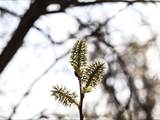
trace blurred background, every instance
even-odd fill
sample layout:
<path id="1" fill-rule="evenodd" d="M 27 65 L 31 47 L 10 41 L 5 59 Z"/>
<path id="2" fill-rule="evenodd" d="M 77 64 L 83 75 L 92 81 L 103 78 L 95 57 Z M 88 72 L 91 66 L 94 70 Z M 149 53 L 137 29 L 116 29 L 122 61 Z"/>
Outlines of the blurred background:
<path id="1" fill-rule="evenodd" d="M 103 80 L 99 86 L 95 88 L 92 92 L 87 94 L 84 100 L 84 112 L 86 120 L 160 120 L 160 21 L 160 0 L 0 0 L 0 120 L 60 120 L 79 120 L 77 107 L 73 106 L 71 108 L 65 107 L 57 102 L 51 94 L 51 90 L 54 85 L 64 85 L 72 91 L 78 91 L 78 81 L 74 75 L 74 71 L 69 63 L 70 54 L 70 50 L 77 39 L 82 38 L 86 38 L 88 44 L 89 56 L 89 60 L 93 60 L 98 57 L 107 60 L 109 67 L 109 72 L 105 75 Z"/>

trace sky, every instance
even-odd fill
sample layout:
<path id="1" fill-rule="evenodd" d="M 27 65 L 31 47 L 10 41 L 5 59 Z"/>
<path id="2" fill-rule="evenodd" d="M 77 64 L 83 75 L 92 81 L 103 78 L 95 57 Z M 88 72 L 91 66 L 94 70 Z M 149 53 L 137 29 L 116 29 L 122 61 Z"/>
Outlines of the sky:
<path id="1" fill-rule="evenodd" d="M 55 58 L 60 56 L 69 51 L 76 40 L 68 40 L 62 45 L 52 45 L 49 40 L 45 37 L 38 31 L 32 27 L 25 38 L 25 43 L 16 54 L 5 70 L 0 76 L 0 89 L 1 93 L 0 98 L 0 115 L 7 116 L 9 115 L 11 111 L 13 106 L 19 101 L 24 93 L 32 83 L 36 79 L 53 63 L 55 62 Z M 50 91 L 55 84 L 63 85 L 72 90 L 78 92 L 78 81 L 74 75 L 73 70 L 69 63 L 69 54 L 56 63 L 53 68 L 49 71 L 33 86 L 31 94 L 24 100 L 18 109 L 17 114 L 13 117 L 16 119 L 25 118 L 29 118 L 35 115 L 40 111 L 46 109 L 48 113 L 55 111 L 57 113 L 63 113 L 73 111 L 77 114 L 76 108 L 74 107 L 70 109 L 64 107 L 56 102 L 55 102 L 54 98 L 50 95 Z M 116 49 L 121 49 L 119 48 L 124 46 L 129 42 L 123 39 L 131 36 L 135 36 L 135 41 L 140 39 L 139 43 L 143 45 L 150 37 L 151 39 L 151 34 L 155 31 L 160 31 L 160 17 L 158 16 L 160 9 L 160 3 L 155 6 L 151 4 L 144 6 L 140 4 L 136 4 L 131 7 L 127 8 L 121 12 L 109 23 L 110 27 L 109 31 L 113 34 L 110 36 L 112 39 L 111 43 L 116 46 Z M 43 29 L 47 33 L 49 32 L 55 41 L 62 41 L 68 38 L 68 33 L 76 33 L 78 29 L 78 24 L 73 16 L 80 16 L 84 22 L 88 22 L 88 18 L 95 18 L 92 20 L 96 21 L 99 20 L 103 22 L 105 18 L 113 16 L 121 9 L 125 8 L 127 5 L 119 3 L 120 4 L 105 4 L 101 6 L 99 4 L 95 7 L 87 7 L 83 9 L 75 8 L 69 9 L 64 13 L 42 16 L 36 21 L 35 25 Z M 10 38 L 12 33 L 19 23 L 19 19 L 7 14 L 2 18 L 0 20 L 0 30 L 0 36 L 4 32 L 5 34 L 0 41 L 0 50 L 2 51 L 7 42 Z M 151 70 L 152 75 L 158 75 L 160 72 L 160 57 L 159 48 L 153 46 L 151 46 L 146 55 L 148 59 L 149 66 Z M 0 6 L 12 10 L 22 16 L 26 10 L 29 6 L 28 1 L 21 1 L 19 0 L 18 3 L 10 1 L 4 2 L 0 0 Z M 85 101 L 89 107 L 93 102 L 97 103 L 95 102 L 102 97 L 101 89 L 98 89 L 102 86 L 98 86 L 98 87 L 86 96 Z M 116 95 L 123 102 L 129 94 L 129 91 L 126 89 Z M 145 24 L 144 26 L 141 22 L 140 15 L 143 15 L 152 27 L 152 30 L 149 30 Z M 117 88 L 121 89 L 124 87 L 117 83 Z M 159 47 L 160 45 L 160 38 L 156 45 Z M 84 30 L 80 35 L 87 34 Z M 89 51 L 92 51 L 92 46 L 89 46 Z M 102 111 L 98 111 L 99 114 L 102 114 Z M 125 33 L 123 37 L 121 33 Z M 102 104 L 98 106 L 101 108 Z M 159 32 L 158 33 L 158 39 L 159 37 Z"/>

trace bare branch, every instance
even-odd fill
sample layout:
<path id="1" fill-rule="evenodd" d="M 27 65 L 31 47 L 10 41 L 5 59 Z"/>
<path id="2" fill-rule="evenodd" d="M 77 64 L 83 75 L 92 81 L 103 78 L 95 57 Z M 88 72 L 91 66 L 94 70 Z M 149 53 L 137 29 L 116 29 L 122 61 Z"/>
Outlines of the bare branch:
<path id="1" fill-rule="evenodd" d="M 10 115 L 7 120 L 12 120 L 12 117 L 16 114 L 17 110 L 22 103 L 25 98 L 29 96 L 32 90 L 32 89 L 36 83 L 38 83 L 41 79 L 43 77 L 50 71 L 59 60 L 63 58 L 70 53 L 69 52 L 68 50 L 67 52 L 60 56 L 61 57 L 56 58 L 54 62 L 50 65 L 49 66 L 44 72 L 33 81 L 26 91 L 22 96 L 18 103 L 15 105 L 13 109 L 11 114 Z"/>
<path id="2" fill-rule="evenodd" d="M 101 42 L 103 42 L 106 46 L 111 48 L 112 49 L 114 53 L 116 53 L 118 60 L 119 63 L 123 71 L 123 72 L 126 76 L 128 80 L 128 85 L 130 89 L 130 96 L 128 101 L 125 107 L 127 110 L 128 108 L 133 94 L 134 90 L 135 92 L 134 82 L 133 84 L 134 79 L 133 78 L 130 74 L 127 69 L 127 65 L 126 64 L 119 54 L 115 49 L 114 46 L 113 46 L 105 41 L 106 40 L 101 40 Z"/>
<path id="3" fill-rule="evenodd" d="M 2 7 L 0 7 L 0 11 L 3 13 L 7 13 L 12 15 L 16 17 L 22 17 L 14 12 Z"/>
<path id="4" fill-rule="evenodd" d="M 73 0 L 73 5 L 76 6 L 85 6 L 98 4 L 107 3 L 125 3 L 129 4 L 140 3 L 156 3 L 160 2 L 159 0 L 133 0 L 135 1 L 127 0 L 118 0 L 120 1 L 116 0 L 99 0 L 91 2 L 80 2 Z"/>
<path id="5" fill-rule="evenodd" d="M 49 33 L 47 33 L 42 29 L 34 25 L 33 28 L 34 28 L 47 38 L 49 40 L 51 44 L 56 45 L 60 45 L 64 43 L 66 41 L 62 41 L 58 42 L 54 41 Z"/>
<path id="6" fill-rule="evenodd" d="M 24 15 L 21 19 L 21 21 L 19 24 L 19 25 L 15 31 L 11 39 L 8 43 L 6 47 L 3 50 L 0 56 L 0 73 L 2 73 L 2 72 L 7 65 L 16 53 L 21 46 L 22 46 L 24 37 L 33 25 L 36 20 L 42 15 L 47 13 L 46 7 L 51 4 L 59 4 L 61 7 L 61 9 L 57 11 L 52 11 L 52 13 L 56 13 L 65 11 L 65 9 L 78 6 L 84 6 L 97 4 L 111 2 L 117 3 L 118 2 L 122 2 L 130 4 L 141 2 L 139 3 L 153 3 L 160 2 L 159 0 L 155 1 L 149 0 L 151 1 L 141 0 L 137 0 L 133 1 L 125 0 L 121 1 L 113 0 L 100 0 L 92 2 L 79 2 L 76 0 L 65 1 L 61 0 L 35 0 L 31 5 L 27 12 Z M 5 11 L 13 15 L 18 16 L 12 12 L 5 10 Z M 4 11 L 4 9 L 0 9 Z M 49 11 L 48 13 L 50 13 Z"/>
<path id="7" fill-rule="evenodd" d="M 13 57 L 19 48 L 22 46 L 24 37 L 29 30 L 33 25 L 34 23 L 44 11 L 46 7 L 44 3 L 43 4 L 44 0 L 36 0 L 35 3 L 32 4 L 29 9 L 24 15 L 21 19 L 21 21 L 18 26 L 13 35 L 11 39 L 8 43 L 6 47 L 3 50 L 0 56 L 0 74 L 3 71 L 6 66 L 10 61 Z"/>

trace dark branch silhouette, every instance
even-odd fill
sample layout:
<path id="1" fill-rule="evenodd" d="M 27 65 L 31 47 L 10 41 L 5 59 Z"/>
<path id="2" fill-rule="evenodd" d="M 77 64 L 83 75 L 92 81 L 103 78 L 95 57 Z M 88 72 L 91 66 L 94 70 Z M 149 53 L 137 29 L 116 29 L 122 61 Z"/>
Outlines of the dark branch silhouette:
<path id="1" fill-rule="evenodd" d="M 160 1 L 156 1 L 150 0 L 151 1 L 141 0 L 137 0 L 133 1 L 125 0 L 121 1 L 113 0 L 100 0 L 92 2 L 80 2 L 76 0 L 65 1 L 61 0 L 35 0 L 31 5 L 29 9 L 26 12 L 21 19 L 21 20 L 10 41 L 9 41 L 7 45 L 3 50 L 0 56 L 0 73 L 2 73 L 2 72 L 7 65 L 16 53 L 21 46 L 22 46 L 23 42 L 23 40 L 25 36 L 30 29 L 34 24 L 34 23 L 41 15 L 49 13 L 46 9 L 48 5 L 53 4 L 58 4 L 61 6 L 60 10 L 54 11 L 52 11 L 52 13 L 56 13 L 63 12 L 69 7 L 84 6 L 92 5 L 97 4 L 112 2 L 116 3 L 119 2 L 123 2 L 129 4 L 133 4 L 138 2 L 141 3 L 153 3 L 160 2 Z M 17 15 L 13 13 L 1 8 L 0 10 L 3 11 L 10 13 L 16 16 L 18 16 Z"/>

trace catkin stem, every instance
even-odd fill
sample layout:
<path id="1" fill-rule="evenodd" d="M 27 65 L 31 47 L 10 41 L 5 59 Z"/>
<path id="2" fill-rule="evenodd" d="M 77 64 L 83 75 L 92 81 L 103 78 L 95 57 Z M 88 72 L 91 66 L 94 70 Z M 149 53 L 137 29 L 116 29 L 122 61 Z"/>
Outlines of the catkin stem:
<path id="1" fill-rule="evenodd" d="M 83 95 L 82 91 L 81 87 L 82 88 L 81 86 L 81 82 L 80 77 L 76 75 L 78 77 L 79 83 L 79 87 L 80 95 L 80 99 L 79 108 L 78 106 L 80 120 L 83 120 L 83 116 L 84 118 L 83 113 L 83 105 L 84 93 Z"/>
<path id="2" fill-rule="evenodd" d="M 81 91 L 81 84 L 80 87 L 80 99 L 79 112 L 80 120 L 83 120 L 83 103 L 84 95 Z"/>

